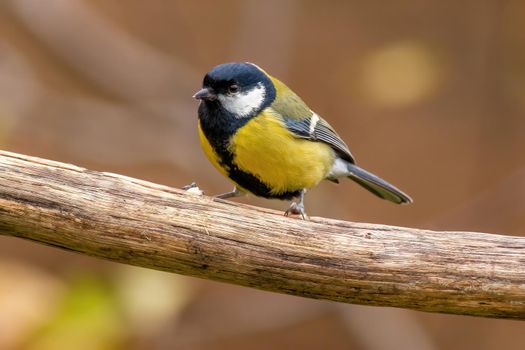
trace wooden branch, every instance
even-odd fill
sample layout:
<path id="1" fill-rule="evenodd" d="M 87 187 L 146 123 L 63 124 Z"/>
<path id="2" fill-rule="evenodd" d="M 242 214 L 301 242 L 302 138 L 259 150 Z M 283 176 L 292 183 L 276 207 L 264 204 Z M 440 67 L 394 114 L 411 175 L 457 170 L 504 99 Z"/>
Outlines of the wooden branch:
<path id="1" fill-rule="evenodd" d="M 525 238 L 470 232 L 441 232 L 313 218 L 310 222 L 284 217 L 277 212 L 190 194 L 164 186 L 113 174 L 91 171 L 71 165 L 0 151 L 0 233 L 18 237 L 114 261 L 299 296 L 361 304 L 399 307 L 425 311 L 491 317 L 525 319 Z"/>

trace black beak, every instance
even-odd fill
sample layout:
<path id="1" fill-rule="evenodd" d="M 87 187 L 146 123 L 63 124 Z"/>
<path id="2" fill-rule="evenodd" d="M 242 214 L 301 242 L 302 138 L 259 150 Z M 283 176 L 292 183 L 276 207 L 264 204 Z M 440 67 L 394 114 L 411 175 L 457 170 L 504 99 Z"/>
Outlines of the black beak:
<path id="1" fill-rule="evenodd" d="M 200 100 L 204 100 L 213 101 L 217 98 L 217 96 L 213 90 L 214 89 L 208 88 L 203 88 L 193 95 L 193 98 Z"/>

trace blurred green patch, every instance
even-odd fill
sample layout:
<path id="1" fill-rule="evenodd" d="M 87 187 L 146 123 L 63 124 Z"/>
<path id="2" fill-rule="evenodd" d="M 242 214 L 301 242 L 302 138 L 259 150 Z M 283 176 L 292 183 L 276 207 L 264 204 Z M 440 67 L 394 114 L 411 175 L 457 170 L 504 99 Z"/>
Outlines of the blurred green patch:
<path id="1" fill-rule="evenodd" d="M 88 275 L 84 275 L 73 280 L 68 291 L 58 306 L 55 314 L 49 321 L 34 333 L 23 347 L 23 349 L 34 350 L 64 350 L 68 349 L 83 350 L 104 350 L 121 349 L 125 338 L 125 331 L 115 292 L 105 280 Z"/>
<path id="2" fill-rule="evenodd" d="M 125 349 L 129 339 L 147 339 L 171 324 L 177 317 L 193 296 L 193 290 L 187 278 L 164 272 L 128 266 L 119 266 L 108 275 L 95 275 L 76 272 L 75 278 L 65 281 L 67 288 L 60 296 L 46 318 L 27 336 L 17 348 L 27 350 L 63 350 L 67 349 L 84 350 L 108 350 Z"/>

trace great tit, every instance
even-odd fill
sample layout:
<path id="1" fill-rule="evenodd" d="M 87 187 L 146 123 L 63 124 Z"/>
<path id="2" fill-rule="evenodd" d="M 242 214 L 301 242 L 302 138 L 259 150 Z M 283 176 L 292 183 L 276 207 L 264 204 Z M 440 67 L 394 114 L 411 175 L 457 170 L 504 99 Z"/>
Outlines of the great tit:
<path id="1" fill-rule="evenodd" d="M 355 165 L 355 160 L 345 143 L 328 123 L 305 104 L 302 99 L 284 84 L 253 63 L 243 62 L 219 64 L 205 75 L 202 88 L 193 97 L 201 101 L 198 108 L 198 128 L 202 149 L 212 164 L 235 185 L 233 191 L 222 194 L 217 198 L 236 197 L 248 192 L 261 197 L 288 200 L 299 198 L 299 202 L 293 202 L 285 214 L 300 214 L 305 220 L 304 198 L 306 191 L 325 179 L 336 182 L 343 177 L 353 180 L 379 197 L 400 204 L 413 202 L 409 196 L 379 177 Z"/>

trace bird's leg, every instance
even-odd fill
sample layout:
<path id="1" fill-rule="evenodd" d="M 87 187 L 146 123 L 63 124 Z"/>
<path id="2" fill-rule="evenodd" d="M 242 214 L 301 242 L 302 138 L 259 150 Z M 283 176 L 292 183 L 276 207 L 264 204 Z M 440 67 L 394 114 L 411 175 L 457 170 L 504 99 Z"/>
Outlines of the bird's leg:
<path id="1" fill-rule="evenodd" d="M 285 216 L 289 216 L 291 214 L 301 215 L 302 219 L 304 220 L 308 220 L 308 217 L 305 212 L 304 204 L 304 200 L 305 194 L 307 190 L 306 189 L 302 189 L 300 193 L 300 198 L 299 202 L 292 202 L 292 203 L 288 210 L 286 210 L 284 214 Z"/>
<path id="2" fill-rule="evenodd" d="M 234 188 L 232 191 L 221 194 L 216 196 L 216 198 L 223 199 L 231 198 L 236 197 L 242 196 L 244 193 L 245 192 L 241 192 L 237 187 L 234 187 Z"/>

